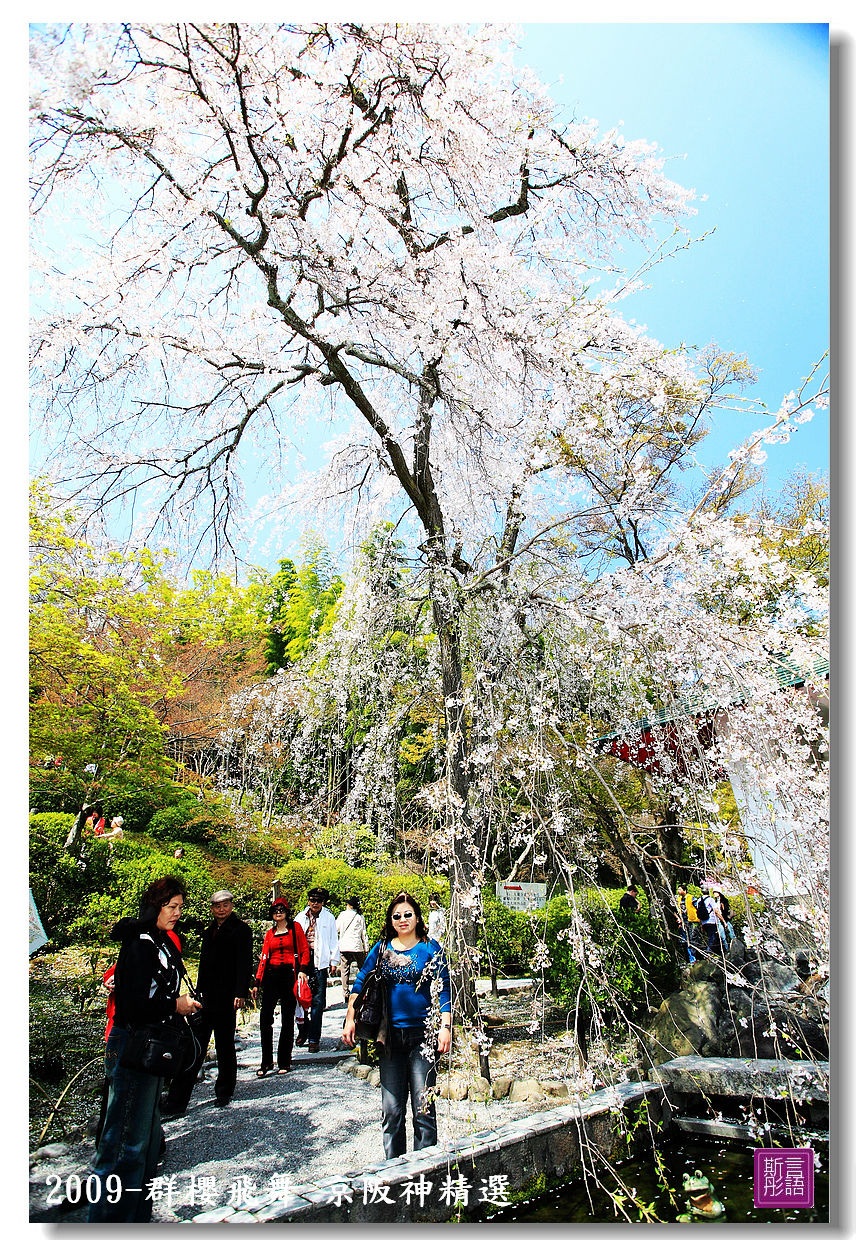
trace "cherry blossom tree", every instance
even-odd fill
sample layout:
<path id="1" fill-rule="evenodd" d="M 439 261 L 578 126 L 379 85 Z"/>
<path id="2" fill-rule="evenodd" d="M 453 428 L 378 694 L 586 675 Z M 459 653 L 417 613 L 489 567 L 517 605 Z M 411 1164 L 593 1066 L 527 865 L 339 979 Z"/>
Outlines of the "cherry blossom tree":
<path id="1" fill-rule="evenodd" d="M 513 63 L 513 31 L 504 28 L 306 23 L 53 26 L 33 43 L 33 207 L 37 233 L 33 357 L 35 395 L 56 475 L 98 509 L 132 507 L 160 524 L 187 526 L 197 546 L 238 553 L 245 475 L 267 467 L 270 493 L 311 507 L 316 529 L 326 514 L 359 534 L 384 515 L 400 518 L 418 551 L 421 579 L 435 635 L 444 714 L 445 766 L 436 804 L 447 834 L 463 991 L 474 966 L 474 922 L 486 840 L 474 797 L 474 756 L 482 750 L 495 673 L 465 684 L 463 647 L 479 608 L 488 632 L 527 634 L 537 600 L 614 651 L 633 668 L 610 711 L 630 720 L 641 692 L 671 659 L 671 685 L 722 681 L 732 638 L 682 614 L 677 601 L 701 590 L 719 539 L 718 516 L 763 457 L 763 441 L 783 437 L 823 399 L 824 381 L 816 375 L 724 467 L 698 484 L 681 481 L 713 411 L 739 395 L 752 373 L 742 358 L 666 348 L 620 316 L 619 307 L 664 255 L 688 243 L 679 223 L 691 210 L 691 194 L 668 178 L 656 147 L 559 114 L 544 87 Z M 296 428 L 321 421 L 331 425 L 329 464 L 299 488 L 284 469 Z M 78 221 L 71 247 L 57 230 L 63 217 Z M 638 636 L 649 622 L 657 628 L 649 646 Z M 660 623 L 670 591 L 677 604 Z"/>

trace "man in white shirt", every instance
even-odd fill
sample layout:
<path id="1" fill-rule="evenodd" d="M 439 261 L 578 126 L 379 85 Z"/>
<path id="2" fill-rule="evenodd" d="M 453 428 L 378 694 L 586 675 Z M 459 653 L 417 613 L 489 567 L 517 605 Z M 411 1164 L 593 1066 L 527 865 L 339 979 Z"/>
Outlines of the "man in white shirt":
<path id="1" fill-rule="evenodd" d="M 324 888 L 314 888 L 308 891 L 306 908 L 294 918 L 303 929 L 310 947 L 311 954 L 309 970 L 311 979 L 313 968 L 317 977 L 309 1016 L 303 1023 L 295 1041 L 298 1046 L 306 1044 L 309 1052 L 317 1054 L 320 1049 L 320 1038 L 323 1015 L 326 1005 L 327 978 L 329 969 L 341 961 L 335 917 L 325 906 L 329 893 Z"/>

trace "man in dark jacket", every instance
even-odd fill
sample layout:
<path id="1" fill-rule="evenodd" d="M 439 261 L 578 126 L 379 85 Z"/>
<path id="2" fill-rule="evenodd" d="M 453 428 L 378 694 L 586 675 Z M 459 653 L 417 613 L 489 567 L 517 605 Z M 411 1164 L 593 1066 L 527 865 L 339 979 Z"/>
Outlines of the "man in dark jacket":
<path id="1" fill-rule="evenodd" d="M 252 978 L 252 931 L 234 912 L 232 892 L 220 889 L 211 896 L 212 920 L 203 933 L 197 984 L 197 992 L 203 1006 L 194 1028 L 199 1045 L 194 1061 L 174 1079 L 169 1089 L 163 1113 L 163 1118 L 175 1118 L 185 1113 L 201 1064 L 205 1057 L 212 1033 L 214 1037 L 218 1069 L 214 1092 L 217 1106 L 228 1106 L 234 1092 L 237 1073 L 237 1063 L 234 1038 L 237 1011 L 243 1008 Z"/>

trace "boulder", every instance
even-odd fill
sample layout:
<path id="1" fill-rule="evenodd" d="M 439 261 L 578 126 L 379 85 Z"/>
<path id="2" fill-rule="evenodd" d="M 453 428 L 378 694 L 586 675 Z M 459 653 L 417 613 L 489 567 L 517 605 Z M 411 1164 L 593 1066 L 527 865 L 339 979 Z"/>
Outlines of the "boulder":
<path id="1" fill-rule="evenodd" d="M 357 1079 L 362 1080 L 367 1080 L 370 1076 L 373 1070 L 370 1065 L 357 1064 L 352 1071 L 352 1075 Z"/>
<path id="2" fill-rule="evenodd" d="M 541 1082 L 543 1089 L 548 1096 L 559 1097 L 569 1097 L 569 1092 L 567 1084 L 561 1081 L 555 1080 L 546 1080 Z"/>
<path id="3" fill-rule="evenodd" d="M 451 1075 L 442 1088 L 441 1096 L 453 1101 L 459 1101 L 463 1100 L 467 1097 L 469 1086 L 469 1082 L 465 1077 L 458 1075 Z"/>
<path id="4" fill-rule="evenodd" d="M 511 1076 L 503 1076 L 498 1078 L 493 1082 L 492 1089 L 494 1098 L 499 1099 L 505 1099 L 508 1095 L 513 1079 Z"/>
<path id="5" fill-rule="evenodd" d="M 744 943 L 740 939 L 735 937 L 729 945 L 727 956 L 728 962 L 731 967 L 738 969 L 742 967 L 746 961 L 746 948 Z"/>
<path id="6" fill-rule="evenodd" d="M 664 1000 L 647 1033 L 647 1048 L 655 1064 L 674 1057 L 693 1054 L 716 1055 L 720 1053 L 718 1026 L 721 1007 L 721 995 L 718 986 L 713 981 L 695 980 L 691 976 L 684 989 L 673 993 Z"/>
<path id="7" fill-rule="evenodd" d="M 69 1153 L 69 1145 L 62 1143 L 54 1143 L 36 1149 L 30 1156 L 30 1164 L 64 1156 Z"/>
<path id="8" fill-rule="evenodd" d="M 479 1101 L 483 1102 L 492 1096 L 492 1090 L 491 1083 L 479 1075 L 474 1081 L 470 1082 L 467 1095 L 470 1101 Z"/>
<path id="9" fill-rule="evenodd" d="M 779 993 L 784 994 L 799 991 L 801 983 L 799 975 L 793 967 L 774 961 L 763 960 L 761 964 L 763 983 L 769 993 Z"/>
<path id="10" fill-rule="evenodd" d="M 374 1067 L 371 1071 L 370 1075 L 366 1078 L 369 1084 L 375 1087 L 379 1087 L 381 1083 L 381 1079 L 380 1072 L 378 1067 Z"/>
<path id="11" fill-rule="evenodd" d="M 528 1078 L 513 1081 L 508 1094 L 509 1101 L 513 1103 L 541 1101 L 546 1095 L 545 1090 L 535 1078 Z"/>

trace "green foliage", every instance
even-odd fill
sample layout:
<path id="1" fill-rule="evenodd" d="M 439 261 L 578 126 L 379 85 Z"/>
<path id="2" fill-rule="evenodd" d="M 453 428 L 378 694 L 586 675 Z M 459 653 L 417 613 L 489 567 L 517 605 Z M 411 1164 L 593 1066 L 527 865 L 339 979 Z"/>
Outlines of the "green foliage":
<path id="1" fill-rule="evenodd" d="M 47 770 L 39 767 L 30 767 L 30 810 L 35 813 L 65 813 L 75 815 L 84 802 L 100 801 L 108 820 L 117 813 L 123 817 L 126 831 L 145 831 L 154 814 L 162 808 L 185 802 L 197 804 L 195 794 L 186 787 L 171 780 L 141 780 L 134 774 L 121 769 L 112 771 L 102 779 L 92 780 L 64 769 Z"/>
<path id="2" fill-rule="evenodd" d="M 103 1056 L 106 994 L 101 985 L 102 972 L 115 957 L 115 953 L 66 949 L 61 960 L 56 956 L 40 955 L 33 958 L 29 1000 L 30 1148 L 49 1141 L 73 1138 L 71 1134 L 97 1114 L 97 1098 L 104 1075 Z M 61 1105 L 53 1109 L 62 1096 Z"/>
<path id="3" fill-rule="evenodd" d="M 674 988 L 676 981 L 672 959 L 658 926 L 650 915 L 644 891 L 639 896 L 640 909 L 636 914 L 627 914 L 618 907 L 623 889 L 589 888 L 576 892 L 578 908 L 592 940 L 584 945 L 588 974 L 581 1000 L 585 1009 L 589 1007 L 589 996 L 603 1009 L 638 1013 L 645 1010 L 651 1001 Z M 544 920 L 544 935 L 552 961 L 545 973 L 546 990 L 558 1002 L 572 1008 L 577 1005 L 581 981 L 579 940 L 574 931 L 574 912 L 565 894 L 553 897 L 545 910 L 538 910 L 535 916 Z"/>
<path id="4" fill-rule="evenodd" d="M 208 916 L 210 868 L 199 849 L 188 848 L 181 861 L 172 857 L 172 847 L 162 848 L 148 841 L 125 837 L 111 850 L 106 842 L 88 840 L 79 859 L 67 853 L 63 846 L 74 817 L 64 814 L 35 814 L 30 816 L 30 884 L 46 933 L 54 946 L 80 941 L 108 943 L 110 928 L 121 916 L 136 916 L 141 894 L 151 881 L 166 874 L 173 874 L 182 879 L 188 889 L 187 914 Z"/>
<path id="5" fill-rule="evenodd" d="M 322 858 L 343 860 L 350 866 L 360 867 L 370 865 L 377 868 L 379 860 L 376 835 L 371 828 L 361 823 L 335 820 L 320 828 L 312 834 L 311 842 L 303 850 L 303 855 L 308 858 L 316 856 Z"/>
<path id="6" fill-rule="evenodd" d="M 153 815 L 146 829 L 147 834 L 155 839 L 182 845 L 186 843 L 206 844 L 216 839 L 223 830 L 233 824 L 233 816 L 226 807 L 216 803 L 200 802 L 191 794 L 176 804 L 159 810 Z"/>
<path id="7" fill-rule="evenodd" d="M 491 893 L 485 889 L 482 894 L 483 923 L 479 928 L 478 946 L 482 954 L 482 970 L 495 968 L 499 974 L 508 976 L 527 975 L 530 971 L 535 945 L 535 938 L 532 919 L 525 913 L 509 909 Z"/>
<path id="8" fill-rule="evenodd" d="M 290 559 L 280 560 L 280 571 L 272 578 L 269 606 L 270 625 L 266 633 L 265 658 L 267 675 L 274 675 L 279 669 L 297 661 L 312 647 L 320 634 L 328 629 L 334 615 L 336 604 L 344 588 L 343 580 L 334 572 L 328 550 L 319 542 L 310 538 L 306 547 L 306 562 L 298 569 Z"/>
<path id="9" fill-rule="evenodd" d="M 418 875 L 402 870 L 379 874 L 372 870 L 348 866 L 345 862 L 323 858 L 289 860 L 278 872 L 283 891 L 295 912 L 304 907 L 306 894 L 313 886 L 326 887 L 330 894 L 328 906 L 336 916 L 344 907 L 346 898 L 352 895 L 359 897 L 371 942 L 378 937 L 382 928 L 385 911 L 393 896 L 405 888 L 418 900 L 427 924 L 428 898 L 432 891 L 439 891 L 443 903 L 448 903 L 448 880 Z"/>

